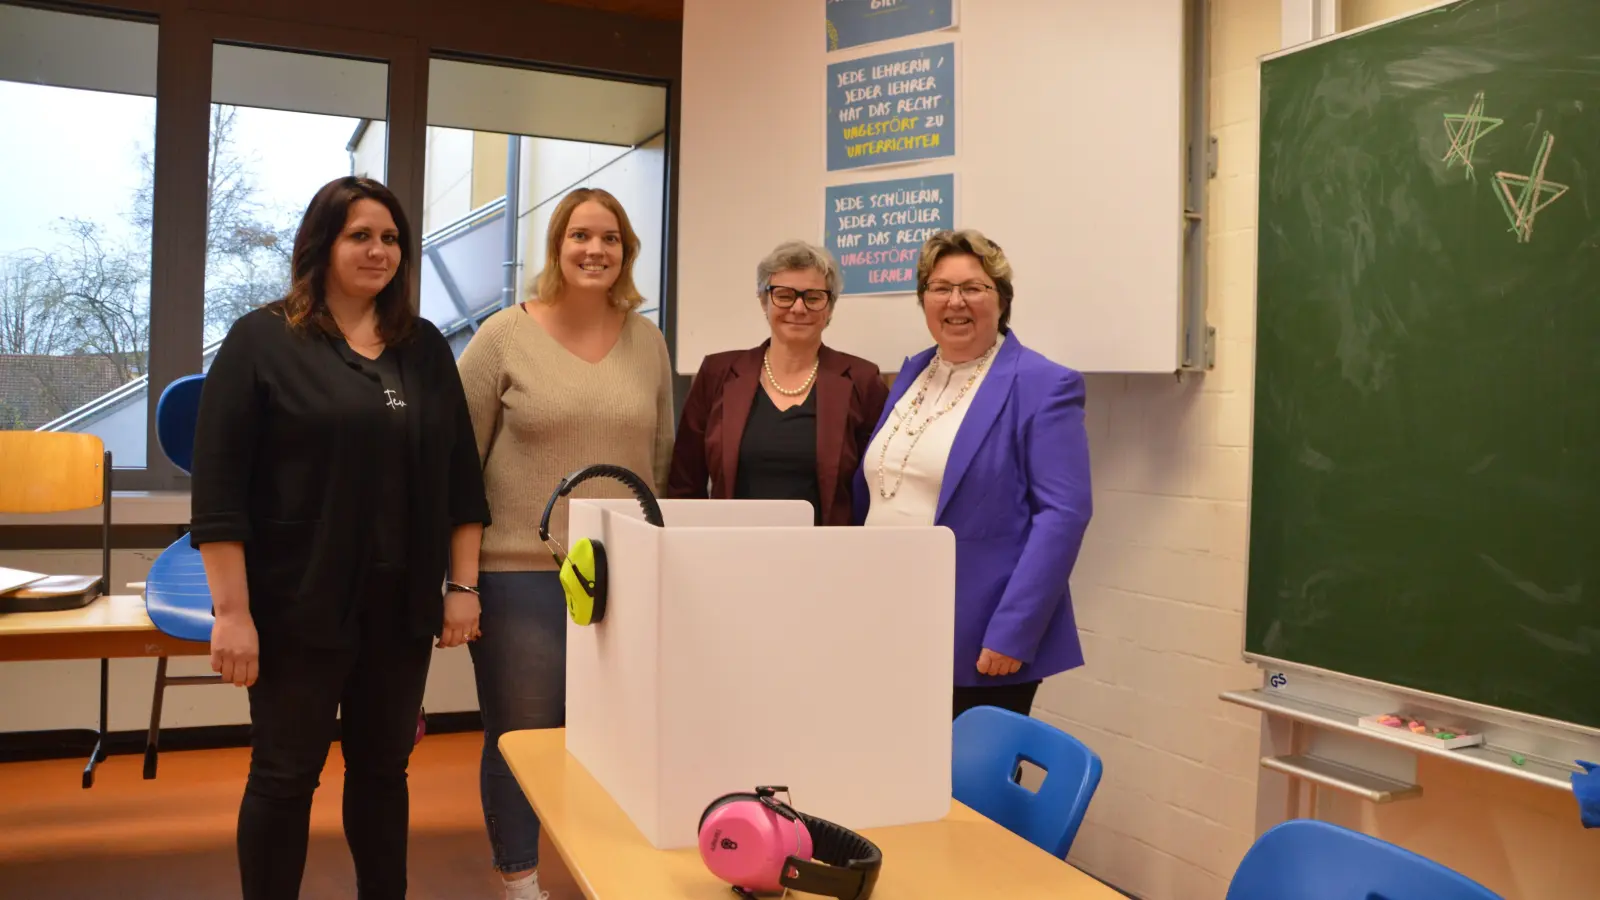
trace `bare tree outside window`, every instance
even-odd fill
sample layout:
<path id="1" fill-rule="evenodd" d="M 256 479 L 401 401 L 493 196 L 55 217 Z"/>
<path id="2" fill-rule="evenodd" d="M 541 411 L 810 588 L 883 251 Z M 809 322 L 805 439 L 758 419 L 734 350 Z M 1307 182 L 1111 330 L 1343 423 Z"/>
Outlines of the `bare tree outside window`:
<path id="1" fill-rule="evenodd" d="M 0 356 L 15 357 L 0 385 L 0 429 L 36 428 L 148 372 L 153 159 L 147 149 L 140 154 L 141 183 L 128 200 L 127 229 L 78 217 L 60 219 L 52 229 L 58 241 L 47 249 L 23 249 L 0 256 Z M 289 263 L 299 211 L 269 207 L 256 183 L 255 170 L 260 161 L 234 141 L 237 106 L 212 106 L 207 191 L 205 334 L 208 343 L 219 340 L 239 316 L 282 295 L 288 286 Z"/>

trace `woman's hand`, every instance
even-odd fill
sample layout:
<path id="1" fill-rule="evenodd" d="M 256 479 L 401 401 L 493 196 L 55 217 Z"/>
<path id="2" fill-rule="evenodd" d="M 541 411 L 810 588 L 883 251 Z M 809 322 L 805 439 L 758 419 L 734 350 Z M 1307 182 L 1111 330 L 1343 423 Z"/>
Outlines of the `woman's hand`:
<path id="1" fill-rule="evenodd" d="M 444 602 L 444 620 L 442 633 L 437 648 L 449 648 L 459 646 L 480 636 L 479 623 L 481 605 L 477 595 L 466 591 L 452 591 L 446 594 Z"/>
<path id="2" fill-rule="evenodd" d="M 1022 664 L 1019 660 L 985 648 L 980 653 L 976 667 L 981 674 L 993 676 L 1004 676 L 1012 674 L 1019 670 Z"/>
<path id="3" fill-rule="evenodd" d="M 251 615 L 246 611 L 218 615 L 214 620 L 210 642 L 212 670 L 221 675 L 222 682 L 248 688 L 257 681 L 259 650 L 258 634 Z"/>

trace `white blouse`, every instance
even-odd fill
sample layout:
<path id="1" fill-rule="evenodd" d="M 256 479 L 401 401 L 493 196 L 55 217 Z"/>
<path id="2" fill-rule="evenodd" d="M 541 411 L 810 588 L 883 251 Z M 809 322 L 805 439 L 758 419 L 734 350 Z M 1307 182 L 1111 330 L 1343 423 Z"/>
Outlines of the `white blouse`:
<path id="1" fill-rule="evenodd" d="M 865 525 L 930 526 L 934 521 L 946 463 L 960 425 L 1005 338 L 1002 334 L 989 352 L 973 360 L 951 366 L 936 356 L 892 408 L 882 427 L 869 444 L 862 462 L 870 504 Z M 919 407 L 914 409 L 920 391 L 923 396 Z"/>

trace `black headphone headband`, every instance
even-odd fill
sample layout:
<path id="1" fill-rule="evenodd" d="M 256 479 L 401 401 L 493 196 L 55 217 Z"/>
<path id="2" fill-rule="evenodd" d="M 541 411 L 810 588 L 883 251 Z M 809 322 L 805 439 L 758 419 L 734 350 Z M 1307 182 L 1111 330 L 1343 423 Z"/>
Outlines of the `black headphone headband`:
<path id="1" fill-rule="evenodd" d="M 860 834 L 829 821 L 796 811 L 812 837 L 814 859 L 823 864 L 789 857 L 781 883 L 797 891 L 841 898 L 845 900 L 863 900 L 871 895 L 877 881 L 882 862 L 882 854 L 878 847 Z M 787 876 L 790 871 L 797 873 L 793 878 Z"/>
<path id="2" fill-rule="evenodd" d="M 549 520 L 556 502 L 579 484 L 593 477 L 608 477 L 620 481 L 630 489 L 641 506 L 647 522 L 658 527 L 664 527 L 664 521 L 657 499 L 642 478 L 627 468 L 610 464 L 595 464 L 580 469 L 564 477 L 548 500 L 539 524 L 539 536 L 542 541 L 549 541 Z"/>

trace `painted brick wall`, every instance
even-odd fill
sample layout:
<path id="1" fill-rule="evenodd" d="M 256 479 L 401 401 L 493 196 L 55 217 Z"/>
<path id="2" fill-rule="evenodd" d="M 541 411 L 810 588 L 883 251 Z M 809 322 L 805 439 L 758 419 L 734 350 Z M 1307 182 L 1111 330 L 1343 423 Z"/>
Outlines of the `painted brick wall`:
<path id="1" fill-rule="evenodd" d="M 1258 56 L 1279 48 L 1279 0 L 1211 0 L 1211 126 L 1219 141 L 1219 171 L 1209 190 L 1208 284 L 1211 321 L 1220 331 L 1216 369 L 1202 377 L 1092 376 L 1089 385 L 1089 420 L 1097 510 L 1073 583 L 1086 652 L 1087 667 L 1048 681 L 1041 689 L 1034 714 L 1079 736 L 1102 754 L 1106 774 L 1069 859 L 1085 870 L 1147 900 L 1217 900 L 1254 836 L 1260 717 L 1216 699 L 1221 691 L 1259 685 L 1259 673 L 1239 660 L 1243 623 L 1252 372 Z"/>

